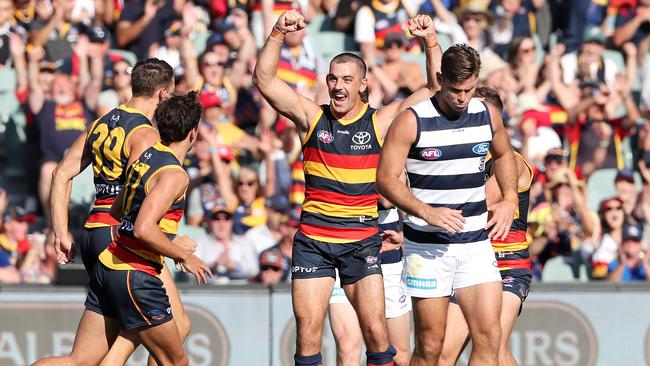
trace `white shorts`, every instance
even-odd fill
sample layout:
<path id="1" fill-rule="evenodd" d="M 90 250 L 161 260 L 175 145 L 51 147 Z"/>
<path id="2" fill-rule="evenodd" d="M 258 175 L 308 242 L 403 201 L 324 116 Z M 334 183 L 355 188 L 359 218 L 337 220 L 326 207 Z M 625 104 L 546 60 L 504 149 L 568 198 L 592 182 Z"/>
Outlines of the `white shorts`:
<path id="1" fill-rule="evenodd" d="M 425 298 L 433 298 L 450 296 L 453 289 L 462 288 L 490 282 L 501 282 L 501 277 L 490 241 L 486 240 L 478 243 L 460 244 L 422 244 L 405 241 L 404 250 L 404 268 L 402 274 L 402 286 L 404 293 L 412 297 Z"/>
<path id="2" fill-rule="evenodd" d="M 411 311 L 412 306 L 410 297 L 404 294 L 401 285 L 401 281 L 403 262 L 402 262 L 381 265 L 382 269 L 384 286 L 385 302 L 385 317 L 389 319 L 399 317 Z M 329 301 L 330 304 L 345 303 L 350 303 L 340 285 L 340 281 L 337 272 L 336 282 Z"/>

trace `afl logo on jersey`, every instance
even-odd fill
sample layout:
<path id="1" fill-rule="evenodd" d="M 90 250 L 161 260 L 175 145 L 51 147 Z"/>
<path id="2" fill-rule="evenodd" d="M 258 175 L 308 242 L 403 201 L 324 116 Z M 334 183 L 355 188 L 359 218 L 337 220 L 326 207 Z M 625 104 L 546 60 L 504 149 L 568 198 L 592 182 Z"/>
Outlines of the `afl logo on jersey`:
<path id="1" fill-rule="evenodd" d="M 322 141 L 324 143 L 329 143 L 333 142 L 334 138 L 332 134 L 329 132 L 325 130 L 319 130 L 317 134 L 318 139 Z"/>
<path id="2" fill-rule="evenodd" d="M 370 133 L 369 133 L 365 131 L 361 131 L 352 136 L 352 140 L 355 144 L 359 145 L 363 145 L 368 143 L 370 141 L 371 137 Z"/>
<path id="3" fill-rule="evenodd" d="M 425 149 L 420 152 L 421 157 L 427 160 L 434 160 L 440 158 L 442 155 L 442 151 L 436 148 L 427 148 L 429 149 Z"/>
<path id="4" fill-rule="evenodd" d="M 482 156 L 487 154 L 489 150 L 490 146 L 490 144 L 488 143 L 481 143 L 473 146 L 472 150 L 475 154 L 480 155 Z"/>

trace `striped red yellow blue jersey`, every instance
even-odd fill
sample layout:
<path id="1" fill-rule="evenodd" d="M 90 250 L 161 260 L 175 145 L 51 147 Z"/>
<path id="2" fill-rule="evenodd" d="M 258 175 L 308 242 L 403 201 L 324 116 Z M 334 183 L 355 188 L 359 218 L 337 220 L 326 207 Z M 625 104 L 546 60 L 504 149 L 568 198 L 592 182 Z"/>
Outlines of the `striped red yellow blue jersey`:
<path id="1" fill-rule="evenodd" d="M 519 159 L 521 158 L 529 172 L 530 179 L 526 187 L 518 189 L 518 198 L 519 202 L 518 211 L 508 234 L 504 240 L 491 239 L 493 249 L 497 255 L 497 261 L 500 269 L 504 270 L 520 268 L 525 268 L 530 269 L 530 259 L 527 252 L 528 248 L 529 240 L 527 233 L 528 226 L 527 223 L 528 209 L 529 211 L 530 188 L 532 184 L 533 169 L 522 155 L 515 152 Z M 502 255 L 500 259 L 498 254 L 508 252 L 513 255 Z M 525 255 L 514 255 L 518 252 L 525 252 Z M 490 171 L 489 167 L 486 165 L 486 171 Z"/>
<path id="2" fill-rule="evenodd" d="M 375 118 L 375 110 L 364 104 L 358 115 L 348 120 L 337 119 L 330 110 L 329 105 L 323 105 L 316 121 L 312 124 L 303 144 L 303 160 L 305 179 L 305 198 L 302 212 L 300 229 L 303 234 L 315 240 L 331 243 L 346 243 L 359 241 L 378 233 L 377 222 L 377 209 L 378 195 L 376 191 L 376 171 L 382 142 Z"/>
<path id="3" fill-rule="evenodd" d="M 143 128 L 154 128 L 148 118 L 140 110 L 121 105 L 94 122 L 88 137 L 87 144 L 91 151 L 93 157 L 92 166 L 94 175 L 95 195 L 95 201 L 85 224 L 85 228 L 93 228 L 111 226 L 120 224 L 108 213 L 125 180 L 124 170 L 128 163 L 129 156 L 128 145 L 130 139 L 135 132 Z"/>
<path id="4" fill-rule="evenodd" d="M 133 234 L 134 225 L 141 207 L 150 190 L 150 182 L 152 178 L 164 170 L 175 169 L 184 172 L 180 161 L 168 147 L 158 142 L 156 144 L 143 152 L 139 159 L 128 167 L 126 180 L 122 214 L 122 219 L 117 238 L 99 256 L 100 261 L 109 268 L 117 270 L 138 270 L 154 275 L 158 275 L 163 265 L 163 256 L 153 250 L 148 246 L 135 238 Z M 179 223 L 184 212 L 185 202 L 185 195 L 174 202 L 159 222 L 160 229 L 167 235 L 170 240 L 174 239 L 178 231 Z"/>
<path id="5" fill-rule="evenodd" d="M 273 15 L 278 16 L 282 14 L 283 12 L 294 9 L 295 10 L 301 11 L 300 3 L 296 0 L 276 0 L 273 2 L 272 13 Z M 253 12 L 261 11 L 261 0 L 254 0 L 252 6 Z"/>
<path id="6" fill-rule="evenodd" d="M 397 0 L 393 1 L 388 4 L 384 4 L 379 0 L 372 0 L 370 6 L 375 22 L 374 28 L 375 38 L 375 47 L 382 48 L 387 35 L 393 33 L 401 33 L 407 41 L 406 48 L 409 49 L 413 47 L 415 41 L 408 29 L 408 21 L 415 13 L 401 0 Z"/>
<path id="7" fill-rule="evenodd" d="M 317 76 L 318 57 L 314 54 L 310 54 L 305 47 L 298 47 L 290 48 L 284 44 L 281 50 L 277 73 L 278 77 L 289 85 L 295 90 L 299 87 L 313 88 L 316 84 Z"/>
<path id="8" fill-rule="evenodd" d="M 305 197 L 305 179 L 302 152 L 299 157 L 291 164 L 291 183 L 289 195 L 289 202 L 292 207 L 302 205 L 304 201 Z"/>

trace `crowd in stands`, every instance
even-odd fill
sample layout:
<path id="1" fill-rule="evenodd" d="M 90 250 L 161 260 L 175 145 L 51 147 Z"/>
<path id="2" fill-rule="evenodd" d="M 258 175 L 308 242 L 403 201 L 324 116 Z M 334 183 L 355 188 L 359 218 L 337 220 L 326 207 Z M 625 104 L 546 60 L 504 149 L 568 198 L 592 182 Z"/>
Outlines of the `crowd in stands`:
<path id="1" fill-rule="evenodd" d="M 330 57 L 345 50 L 360 53 L 368 63 L 369 105 L 378 107 L 408 95 L 426 83 L 423 48 L 404 25 L 417 12 L 432 16 L 443 49 L 458 42 L 475 46 L 483 59 L 479 83 L 497 89 L 504 104 L 503 116 L 514 146 L 535 168 L 535 178 L 531 188 L 528 237 L 535 281 L 605 281 L 622 282 L 650 280 L 650 227 L 650 129 L 650 0 L 155 0 L 0 0 L 0 283 L 46 283 L 56 281 L 57 265 L 53 257 L 48 201 L 52 171 L 73 142 L 92 121 L 131 98 L 129 69 L 141 58 L 158 57 L 174 67 L 176 94 L 198 89 L 204 111 L 199 140 L 184 165 L 191 180 L 183 229 L 197 242 L 197 255 L 213 269 L 213 284 L 258 282 L 269 285 L 290 280 L 292 238 L 297 230 L 305 188 L 300 141 L 295 126 L 266 103 L 251 81 L 256 55 L 280 12 L 298 8 L 309 22 L 307 29 L 286 35 L 277 74 L 301 94 L 323 104 L 329 100 L 324 78 Z M 86 175 L 87 184 L 75 183 L 70 223 L 71 235 L 77 236 L 92 199 L 93 186 Z"/>

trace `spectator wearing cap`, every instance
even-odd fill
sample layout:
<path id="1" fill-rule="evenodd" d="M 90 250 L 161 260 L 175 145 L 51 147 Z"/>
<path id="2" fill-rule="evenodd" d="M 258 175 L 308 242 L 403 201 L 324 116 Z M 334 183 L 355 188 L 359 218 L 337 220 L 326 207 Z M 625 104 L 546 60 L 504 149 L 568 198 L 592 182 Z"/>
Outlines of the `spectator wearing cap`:
<path id="1" fill-rule="evenodd" d="M 207 227 L 208 235 L 197 240 L 197 249 L 195 254 L 208 265 L 214 275 L 209 281 L 215 284 L 224 284 L 237 279 L 249 279 L 257 275 L 259 269 L 258 264 L 258 254 L 255 250 L 253 243 L 248 240 L 243 236 L 233 234 L 233 223 L 231 211 L 222 206 L 217 206 L 209 218 Z"/>
<path id="2" fill-rule="evenodd" d="M 293 238 L 299 226 L 299 209 L 294 209 L 287 215 L 283 215 L 281 221 L 279 228 L 280 238 L 277 244 L 261 252 L 260 257 L 260 272 L 257 277 L 257 281 L 266 284 L 275 284 L 281 282 L 288 282 L 290 278 L 293 242 Z"/>
<path id="3" fill-rule="evenodd" d="M 533 235 L 533 241 L 530 246 L 531 257 L 536 257 L 535 261 L 543 266 L 548 259 L 558 256 L 564 256 L 571 265 L 576 275 L 582 262 L 582 247 L 593 248 L 592 238 L 597 232 L 597 215 L 587 207 L 587 202 L 584 190 L 584 183 L 576 178 L 575 174 L 570 170 L 565 170 L 555 175 L 554 179 L 547 184 L 545 188 L 546 202 L 539 203 L 534 207 L 529 215 L 529 225 L 532 229 Z M 591 249 L 586 251 L 591 254 Z"/>
<path id="4" fill-rule="evenodd" d="M 531 203 L 530 207 L 534 207 L 538 203 L 546 201 L 545 193 L 547 184 L 556 179 L 556 177 L 568 170 L 568 164 L 566 154 L 562 148 L 555 148 L 548 150 L 544 158 L 542 168 L 536 170 L 534 182 L 531 188 Z M 576 172 L 576 176 L 580 178 L 579 172 Z"/>
<path id="5" fill-rule="evenodd" d="M 160 59 L 166 62 L 175 70 L 181 67 L 180 55 L 181 41 L 182 43 L 181 32 L 182 22 L 178 20 L 175 20 L 168 25 L 163 34 L 163 43 L 161 44 L 154 43 L 149 49 L 149 57 L 152 57 Z"/>
<path id="6" fill-rule="evenodd" d="M 605 82 L 610 88 L 614 88 L 614 82 L 616 75 L 623 71 L 619 69 L 615 62 L 610 59 L 602 57 L 606 42 L 605 37 L 600 29 L 592 26 L 585 29 L 582 43 L 578 51 L 567 53 L 561 57 L 560 62 L 563 73 L 562 82 L 567 85 L 571 85 L 575 80 L 582 81 L 596 81 Z"/>
<path id="7" fill-rule="evenodd" d="M 164 44 L 164 33 L 166 28 L 178 16 L 182 14 L 185 1 L 161 0 L 130 0 L 126 1 L 117 24 L 115 33 L 116 43 L 119 48 L 126 49 L 134 53 L 138 59 L 142 59 L 146 58 L 152 45 L 156 44 L 160 45 Z"/>
<path id="8" fill-rule="evenodd" d="M 615 21 L 615 30 L 611 40 L 615 46 L 620 47 L 626 42 L 630 41 L 634 43 L 638 46 L 650 35 L 650 1 L 646 0 L 641 0 L 625 4 L 618 9 Z"/>
<path id="9" fill-rule="evenodd" d="M 30 244 L 27 236 L 28 230 L 28 224 L 35 221 L 36 217 L 34 215 L 28 214 L 20 207 L 9 207 L 4 214 L 0 235 L 0 283 L 18 283 L 22 280 L 18 269 L 19 255 L 29 252 Z"/>
<path id="10" fill-rule="evenodd" d="M 625 214 L 623 210 L 623 201 L 617 197 L 612 197 L 601 201 L 598 212 L 600 220 L 602 233 L 599 245 L 596 248 L 592 258 L 592 277 L 596 279 L 603 279 L 607 277 L 609 264 L 616 259 L 623 239 L 623 229 L 625 222 Z"/>
<path id="11" fill-rule="evenodd" d="M 34 116 L 33 125 L 38 137 L 38 145 L 40 149 L 40 165 L 38 189 L 38 196 L 46 218 L 46 225 L 50 224 L 48 207 L 50 186 L 53 171 L 65 152 L 72 144 L 86 129 L 87 124 L 95 119 L 88 106 L 95 105 L 99 89 L 95 83 L 90 83 L 87 58 L 88 42 L 86 37 L 85 42 L 79 41 L 75 49 L 79 56 L 79 76 L 73 76 L 71 63 L 63 62 L 54 75 L 51 86 L 51 99 L 46 99 L 46 95 L 39 82 L 38 63 L 43 57 L 44 51 L 40 48 L 34 46 L 29 56 L 29 109 Z M 84 95 L 84 99 L 80 99 L 78 95 Z"/>
<path id="12" fill-rule="evenodd" d="M 609 273 L 607 277 L 609 281 L 621 283 L 621 282 L 650 281 L 650 258 L 646 255 L 647 251 L 641 243 L 643 234 L 642 226 L 630 225 L 623 228 L 623 241 L 621 247 L 618 252 L 618 258 L 609 265 Z"/>
<path id="13" fill-rule="evenodd" d="M 383 56 L 383 49 L 386 37 L 392 33 L 400 33 L 408 37 L 406 48 L 415 52 L 419 52 L 419 47 L 415 42 L 413 37 L 408 30 L 408 20 L 414 16 L 416 12 L 410 8 L 407 2 L 399 0 L 374 0 L 360 7 L 355 17 L 355 24 L 354 39 L 359 45 L 364 59 L 371 59 L 377 56 Z"/>

